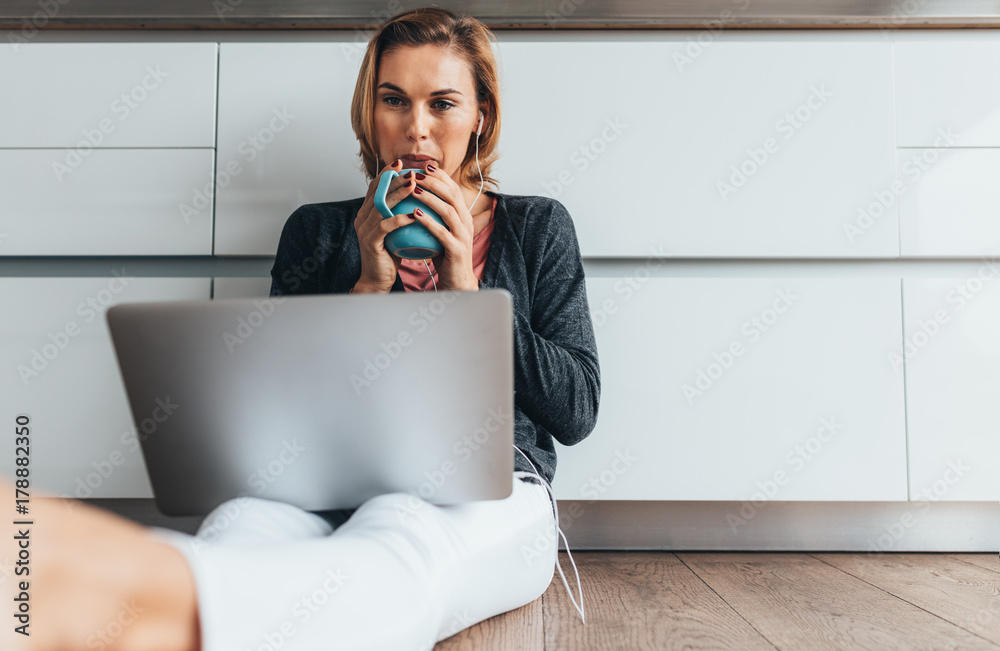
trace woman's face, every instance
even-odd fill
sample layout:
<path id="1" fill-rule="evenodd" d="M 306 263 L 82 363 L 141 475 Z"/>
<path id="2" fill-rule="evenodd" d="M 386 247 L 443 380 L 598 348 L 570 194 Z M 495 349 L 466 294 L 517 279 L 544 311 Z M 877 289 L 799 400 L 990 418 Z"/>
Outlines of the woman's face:
<path id="1" fill-rule="evenodd" d="M 398 158 L 403 158 L 403 169 L 412 168 L 424 169 L 428 161 L 443 170 L 458 183 L 463 184 L 455 175 L 465 156 L 471 138 L 475 133 L 479 121 L 472 74 L 467 63 L 451 53 L 443 45 L 405 46 L 382 56 L 377 82 L 374 121 L 382 165 L 391 164 Z M 407 158 L 408 154 L 427 156 L 433 160 L 422 162 Z"/>

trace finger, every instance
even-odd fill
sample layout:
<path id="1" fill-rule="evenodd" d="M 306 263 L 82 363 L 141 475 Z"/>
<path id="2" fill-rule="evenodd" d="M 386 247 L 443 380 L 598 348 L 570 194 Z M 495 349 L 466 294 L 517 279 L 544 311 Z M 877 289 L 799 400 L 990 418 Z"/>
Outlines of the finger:
<path id="1" fill-rule="evenodd" d="M 454 235 L 443 226 L 433 219 L 423 211 L 422 215 L 418 214 L 414 210 L 414 218 L 426 227 L 430 232 L 434 236 L 439 240 L 447 251 L 451 251 L 456 244 L 457 240 L 455 240 Z"/>
<path id="2" fill-rule="evenodd" d="M 389 189 L 389 193 L 395 193 L 401 188 L 408 186 L 412 186 L 415 182 L 415 177 L 411 174 L 407 173 L 407 175 L 400 174 L 390 182 Z"/>
<path id="3" fill-rule="evenodd" d="M 469 225 L 462 221 L 452 204 L 426 191 L 418 194 L 414 193 L 414 197 L 423 202 L 441 217 L 449 231 L 456 236 L 464 231 L 470 231 Z M 436 220 L 434 220 L 428 217 L 428 220 L 437 224 Z"/>
<path id="4" fill-rule="evenodd" d="M 390 218 L 384 219 L 382 223 L 382 230 L 388 233 L 398 228 L 415 222 L 416 220 L 412 213 L 403 213 Z"/>

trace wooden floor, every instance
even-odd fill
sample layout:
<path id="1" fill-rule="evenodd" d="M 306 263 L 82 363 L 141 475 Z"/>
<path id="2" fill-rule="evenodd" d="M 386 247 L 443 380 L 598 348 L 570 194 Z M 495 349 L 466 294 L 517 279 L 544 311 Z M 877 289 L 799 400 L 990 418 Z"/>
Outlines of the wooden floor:
<path id="1" fill-rule="evenodd" d="M 1000 555 L 994 554 L 887 553 L 577 552 L 572 555 L 579 569 L 586 620 L 585 625 L 571 602 L 558 572 L 543 597 L 532 603 L 475 625 L 435 645 L 435 651 L 483 650 L 540 651 L 599 649 L 807 649 L 1000 649 Z M 560 552 L 560 563 L 578 602 L 576 576 L 565 552 Z"/>

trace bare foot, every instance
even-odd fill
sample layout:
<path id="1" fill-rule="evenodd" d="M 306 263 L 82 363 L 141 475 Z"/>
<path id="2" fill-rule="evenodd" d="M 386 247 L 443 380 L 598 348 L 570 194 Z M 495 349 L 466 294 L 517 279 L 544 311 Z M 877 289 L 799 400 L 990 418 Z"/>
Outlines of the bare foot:
<path id="1" fill-rule="evenodd" d="M 199 651 L 200 638 L 195 581 L 187 561 L 177 549 L 149 537 L 144 526 L 79 501 L 33 493 L 27 518 L 34 524 L 20 526 L 12 524 L 15 517 L 3 517 L 0 523 L 0 566 L 11 572 L 0 576 L 0 597 L 8 608 L 27 586 L 30 637 L 13 632 L 20 623 L 5 614 L 0 648 L 18 651 L 72 651 L 90 649 L 142 651 Z M 15 489 L 8 478 L 0 475 L 0 499 L 13 506 Z M 18 567 L 19 535 L 28 532 L 28 563 Z"/>

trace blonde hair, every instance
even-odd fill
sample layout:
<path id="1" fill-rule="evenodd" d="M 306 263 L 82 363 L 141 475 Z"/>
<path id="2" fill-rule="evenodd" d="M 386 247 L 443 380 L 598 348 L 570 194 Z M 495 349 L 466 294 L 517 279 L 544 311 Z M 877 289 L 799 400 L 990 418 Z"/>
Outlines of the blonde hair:
<path id="1" fill-rule="evenodd" d="M 404 46 L 437 45 L 446 47 L 469 64 L 475 88 L 477 109 L 484 112 L 483 130 L 479 137 L 478 150 L 479 167 L 476 166 L 476 133 L 471 133 L 465 157 L 454 177 L 459 184 L 474 187 L 479 185 L 481 168 L 483 183 L 497 189 L 497 181 L 488 175 L 499 155 L 496 151 L 500 128 L 499 82 L 495 57 L 490 43 L 497 41 L 491 30 L 474 17 L 440 7 L 421 7 L 399 13 L 380 25 L 369 42 L 362 61 L 351 106 L 351 124 L 360 145 L 359 154 L 367 181 L 371 181 L 382 168 L 378 164 L 374 114 L 378 68 L 382 56 Z"/>

